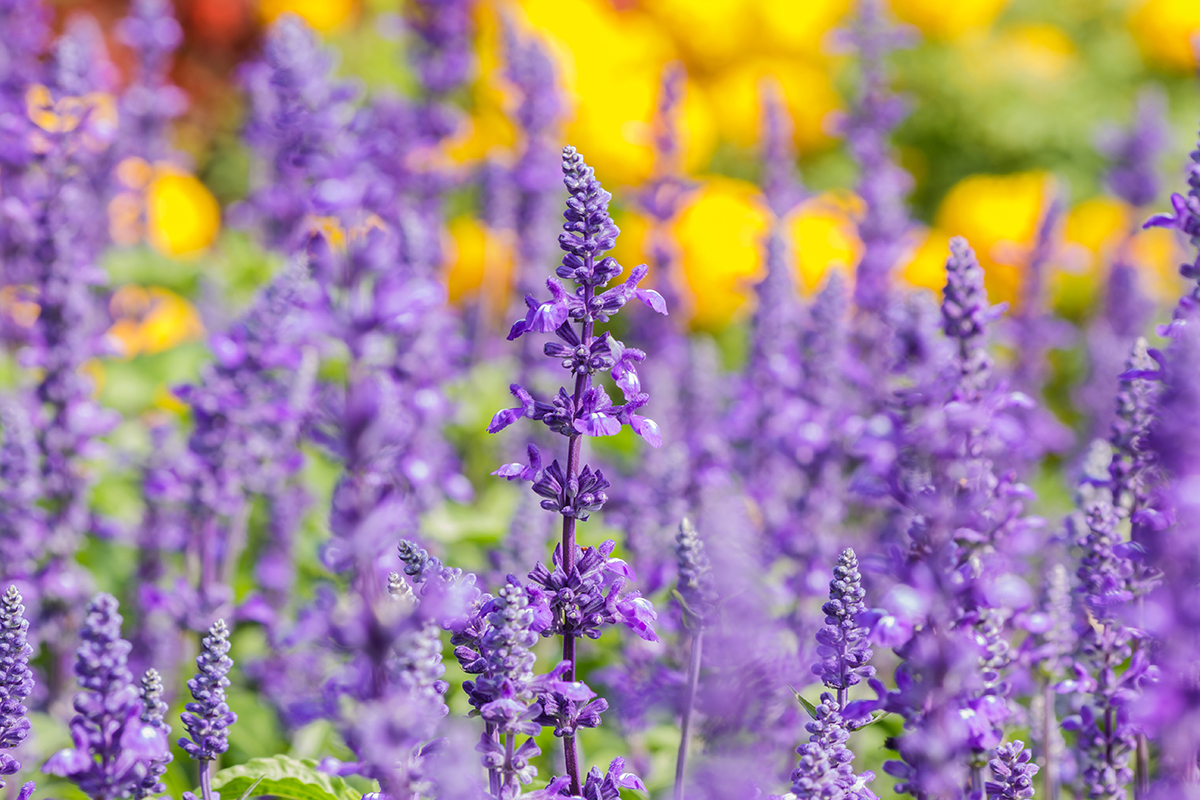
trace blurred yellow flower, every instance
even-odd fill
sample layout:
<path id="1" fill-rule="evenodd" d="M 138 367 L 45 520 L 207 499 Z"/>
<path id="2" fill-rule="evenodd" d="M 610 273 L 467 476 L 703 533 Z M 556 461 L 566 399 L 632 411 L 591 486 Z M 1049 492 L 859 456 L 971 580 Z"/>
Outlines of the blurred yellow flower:
<path id="1" fill-rule="evenodd" d="M 655 110 L 663 67 L 677 55 L 672 41 L 643 11 L 617 11 L 602 0 L 577 0 L 567 15 L 557 0 L 527 0 L 523 4 L 531 25 L 545 36 L 557 62 L 574 115 L 566 134 L 608 186 L 639 183 L 649 176 L 653 160 L 651 124 Z M 689 80 L 685 93 L 681 134 L 686 169 L 696 170 L 706 166 L 716 143 L 716 125 L 713 110 L 705 93 Z"/>
<path id="2" fill-rule="evenodd" d="M 991 175 L 968 176 L 953 187 L 942 201 L 936 216 L 936 227 L 952 236 L 959 235 L 966 237 L 976 252 L 985 271 L 985 278 L 990 300 L 994 303 L 1016 300 L 1022 266 L 1020 256 L 1033 240 L 1047 199 L 1048 176 L 1040 171 L 999 176 Z"/>
<path id="3" fill-rule="evenodd" d="M 1144 287 L 1159 303 L 1173 303 L 1182 293 L 1183 280 L 1178 272 L 1178 266 L 1182 258 L 1179 240 L 1174 231 L 1160 228 L 1138 231 L 1129 244 L 1129 259 L 1137 266 L 1144 280 Z"/>
<path id="4" fill-rule="evenodd" d="M 745 53 L 754 49 L 758 41 L 755 9 L 759 0 L 706 0 L 699 2 L 692 0 L 642 0 L 641 6 L 658 20 L 663 29 L 675 35 L 688 63 L 704 70 L 717 69 L 737 59 Z M 792 3 L 794 9 L 804 3 Z"/>
<path id="5" fill-rule="evenodd" d="M 1077 50 L 1072 40 L 1062 29 L 1050 24 L 1026 24 L 1011 27 L 999 34 L 989 49 L 994 60 L 993 68 L 1007 75 L 1016 72 L 1037 80 L 1052 80 L 1063 76 L 1077 62 Z"/>
<path id="6" fill-rule="evenodd" d="M 110 301 L 110 312 L 115 320 L 107 334 L 118 346 L 122 357 L 131 358 L 137 355 L 159 353 L 189 341 L 196 341 L 204 336 L 204 327 L 194 307 L 185 299 L 167 289 L 156 287 L 145 288 L 134 285 L 128 285 L 116 290 Z"/>
<path id="7" fill-rule="evenodd" d="M 1139 5 L 1135 5 L 1129 20 L 1130 29 L 1145 59 L 1160 65 L 1181 71 L 1191 70 L 1198 65 L 1195 49 L 1195 37 L 1200 36 L 1200 4 L 1194 0 L 1147 0 Z"/>
<path id="8" fill-rule="evenodd" d="M 324 32 L 331 31 L 341 26 L 349 20 L 356 10 L 355 0 L 260 0 L 259 14 L 264 23 L 270 23 L 282 14 L 290 12 L 299 16 L 315 29 Z"/>
<path id="9" fill-rule="evenodd" d="M 97 359 L 90 359 L 79 366 L 78 373 L 91 379 L 92 385 L 92 389 L 91 396 L 94 398 L 98 397 L 104 387 L 106 380 L 106 373 L 103 364 Z"/>
<path id="10" fill-rule="evenodd" d="M 851 0 L 805 0 L 801 3 L 794 0 L 758 0 L 755 4 L 760 16 L 763 35 L 768 42 L 782 50 L 811 57 L 820 56 L 826 34 L 839 24 L 851 7 Z"/>
<path id="11" fill-rule="evenodd" d="M 762 79 L 768 75 L 775 76 L 780 82 L 788 108 L 794 122 L 794 141 L 800 152 L 808 152 L 828 146 L 832 141 L 824 128 L 827 115 L 839 107 L 839 97 L 830 80 L 829 72 L 802 62 L 784 59 L 752 59 L 735 65 L 715 76 L 708 85 L 710 96 L 719 99 L 720 112 L 717 116 L 717 125 L 722 137 L 744 147 L 751 147 L 757 144 L 761 119 L 759 103 Z"/>
<path id="12" fill-rule="evenodd" d="M 174 256 L 194 254 L 210 245 L 220 230 L 220 208 L 215 198 L 203 183 L 194 176 L 164 165 L 156 165 L 155 176 L 146 189 L 147 239 L 160 252 Z"/>
<path id="13" fill-rule="evenodd" d="M 955 39 L 967 33 L 987 28 L 1007 5 L 1010 0 L 957 0 L 951 3 L 944 0 L 891 0 L 892 9 L 900 19 L 917 27 L 928 37 L 940 39 Z"/>
<path id="14" fill-rule="evenodd" d="M 510 232 L 490 230 L 475 218 L 461 215 L 448 223 L 449 245 L 445 248 L 447 289 L 450 301 L 457 303 L 468 297 L 480 296 L 495 316 L 494 322 L 501 322 L 508 309 L 508 293 L 514 262 L 513 242 Z"/>
<path id="15" fill-rule="evenodd" d="M 842 195 L 827 193 L 805 202 L 787 223 L 794 251 L 797 285 L 801 292 L 807 294 L 818 288 L 830 270 L 841 270 L 852 283 L 854 267 L 861 256 L 862 244 L 858 237 L 853 214 L 856 198 L 851 200 Z"/>
<path id="16" fill-rule="evenodd" d="M 1110 261 L 1113 249 L 1122 242 L 1131 231 L 1131 218 L 1128 206 L 1112 197 L 1096 197 L 1080 202 L 1068 213 L 1063 230 L 1063 237 L 1068 247 L 1072 248 L 1080 262 L 1078 271 L 1094 277 L 1098 274 L 1101 264 Z"/>
<path id="17" fill-rule="evenodd" d="M 680 244 L 683 274 L 695 300 L 692 322 L 697 328 L 714 329 L 727 324 L 745 301 L 755 281 L 761 276 L 762 242 L 767 226 L 767 213 L 757 200 L 758 190 L 753 184 L 722 177 L 714 177 L 706 180 L 688 207 L 683 210 L 675 226 L 675 236 Z"/>
<path id="18" fill-rule="evenodd" d="M 902 275 L 905 281 L 911 285 L 931 289 L 940 294 L 944 289 L 946 280 L 945 271 L 945 263 L 950 254 L 948 242 L 951 236 L 943 230 L 934 227 L 927 232 L 910 259 L 902 268 Z"/>

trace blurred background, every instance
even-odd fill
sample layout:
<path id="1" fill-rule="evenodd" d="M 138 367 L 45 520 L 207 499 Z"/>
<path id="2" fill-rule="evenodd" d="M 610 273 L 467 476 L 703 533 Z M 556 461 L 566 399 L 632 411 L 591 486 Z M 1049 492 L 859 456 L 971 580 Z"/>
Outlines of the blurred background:
<path id="1" fill-rule="evenodd" d="M 748 313 L 748 290 L 761 275 L 761 239 L 767 218 L 756 191 L 759 81 L 767 74 L 778 78 L 792 116 L 804 180 L 813 195 L 791 222 L 801 289 L 811 292 L 827 270 L 845 268 L 857 259 L 855 171 L 835 131 L 837 116 L 851 91 L 850 61 L 831 35 L 848 11 L 851 0 L 484 0 L 477 9 L 476 78 L 459 99 L 468 116 L 440 156 L 468 171 L 485 159 L 505 158 L 517 141 L 509 115 L 515 100 L 502 75 L 501 14 L 544 37 L 553 52 L 570 105 L 564 139 L 580 148 L 617 200 L 621 263 L 638 263 L 648 225 L 624 199 L 651 174 L 651 123 L 664 65 L 679 60 L 687 70 L 685 166 L 699 185 L 674 223 L 691 292 L 692 326 L 719 334 Z M 912 206 L 927 231 L 916 237 L 904 267 L 905 280 L 939 289 L 948 235 L 964 234 L 981 253 L 993 299 L 1014 300 L 1038 221 L 1052 197 L 1068 209 L 1050 280 L 1051 299 L 1059 314 L 1077 321 L 1090 314 L 1110 249 L 1133 223 L 1130 210 L 1104 191 L 1097 141 L 1107 126 L 1129 123 L 1139 90 L 1151 86 L 1166 99 L 1172 129 L 1163 175 L 1180 176 L 1200 112 L 1192 38 L 1200 33 L 1200 4 L 1192 0 L 958 0 L 891 0 L 892 11 L 921 34 L 893 58 L 895 84 L 912 108 L 896 139 L 903 166 L 917 179 Z M 106 402 L 125 411 L 173 402 L 165 386 L 192 376 L 204 333 L 203 296 L 245 298 L 271 269 L 246 237 L 222 229 L 222 212 L 246 193 L 252 170 L 238 135 L 245 104 L 237 81 L 238 65 L 256 53 L 266 25 L 286 11 L 304 16 L 340 54 L 340 73 L 360 80 L 367 92 L 404 91 L 409 84 L 397 4 L 370 0 L 176 0 L 186 37 L 171 72 L 189 102 L 174 129 L 175 144 L 191 165 L 127 175 L 129 190 L 108 209 L 115 241 L 146 246 L 115 250 L 108 267 L 118 291 L 111 302 L 126 361 L 142 359 L 136 371 L 112 363 L 122 381 L 104 380 Z M 511 243 L 479 222 L 476 199 L 464 192 L 447 225 L 445 274 L 452 300 L 505 291 Z M 1174 296 L 1175 244 L 1167 230 L 1138 234 L 1132 248 L 1148 288 L 1165 300 Z M 131 58 L 112 30 L 128 5 L 118 0 L 57 3 L 56 26 L 82 11 L 101 21 L 115 68 L 128 73 Z M 173 358 L 144 360 L 183 347 Z"/>

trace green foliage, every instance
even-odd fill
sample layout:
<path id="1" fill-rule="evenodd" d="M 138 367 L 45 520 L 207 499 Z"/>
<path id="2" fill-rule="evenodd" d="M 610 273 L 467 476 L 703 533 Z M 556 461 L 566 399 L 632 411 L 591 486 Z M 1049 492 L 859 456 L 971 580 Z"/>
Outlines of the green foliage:
<path id="1" fill-rule="evenodd" d="M 268 758 L 255 758 L 242 765 L 221 770 L 213 777 L 213 788 L 227 798 L 235 798 L 250 790 L 257 782 L 256 796 L 271 796 L 288 800 L 361 800 L 362 794 L 341 778 L 318 771 L 314 759 L 296 759 L 282 754 Z"/>

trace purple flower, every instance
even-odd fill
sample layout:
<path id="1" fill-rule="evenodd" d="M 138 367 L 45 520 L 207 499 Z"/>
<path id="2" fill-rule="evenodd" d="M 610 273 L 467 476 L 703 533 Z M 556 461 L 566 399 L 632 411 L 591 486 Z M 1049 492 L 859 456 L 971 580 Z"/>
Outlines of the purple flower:
<path id="1" fill-rule="evenodd" d="M 864 250 L 856 271 L 854 300 L 859 309 L 878 314 L 884 310 L 891 291 L 892 272 L 904 250 L 907 236 L 912 226 L 903 200 L 912 187 L 912 177 L 896 164 L 889 151 L 888 138 L 907 113 L 907 103 L 888 92 L 885 58 L 890 51 L 907 43 L 910 31 L 892 26 L 885 18 L 884 4 L 878 0 L 860 0 L 853 28 L 845 37 L 858 53 L 861 74 L 859 93 L 853 108 L 842 122 L 841 128 L 860 171 L 857 194 L 865 200 L 865 211 L 858 226 Z"/>
<path id="2" fill-rule="evenodd" d="M 21 769 L 21 762 L 5 751 L 19 747 L 26 739 L 31 729 L 24 702 L 33 689 L 33 676 L 28 664 L 32 649 L 26 641 L 29 624 L 25 618 L 22 598 L 14 586 L 10 586 L 0 600 L 0 789 L 4 786 L 3 776 L 15 774 Z"/>
<path id="3" fill-rule="evenodd" d="M 1157 173 L 1157 161 L 1168 138 L 1166 115 L 1166 98 L 1154 86 L 1140 90 L 1136 101 L 1133 126 L 1128 130 L 1103 129 L 1096 140 L 1097 149 L 1110 160 L 1110 166 L 1106 178 L 1107 187 L 1120 199 L 1136 208 L 1145 207 L 1157 199 L 1160 189 L 1160 179 Z"/>
<path id="4" fill-rule="evenodd" d="M 843 797 L 849 800 L 873 800 L 877 797 L 868 785 L 875 777 L 871 770 L 856 776 L 853 769 L 853 754 L 846 745 L 849 734 L 846 721 L 841 715 L 837 702 L 830 693 L 822 693 L 820 702 L 815 708 L 815 718 L 805 726 L 810 734 L 810 741 L 799 746 L 796 751 L 800 757 L 792 775 L 792 793 L 800 800 L 821 800 L 832 797 Z"/>
<path id="5" fill-rule="evenodd" d="M 857 558 L 853 549 L 847 548 L 840 557 L 829 586 L 829 601 L 822 606 L 825 616 L 825 625 L 817 635 L 821 663 L 812 667 L 813 674 L 820 675 L 825 685 L 837 691 L 838 705 L 844 710 L 847 700 L 849 688 L 875 676 L 875 669 L 868 663 L 872 654 L 868 639 L 868 630 L 857 621 L 859 615 L 865 612 L 865 591 L 862 587 Z"/>
<path id="6" fill-rule="evenodd" d="M 224 620 L 218 620 L 209 630 L 196 661 L 198 670 L 196 676 L 187 682 L 194 701 L 186 705 L 186 710 L 181 716 L 189 737 L 180 738 L 177 743 L 194 759 L 201 762 L 201 771 L 207 770 L 204 762 L 213 760 L 228 749 L 228 727 L 237 720 L 237 715 L 228 708 L 225 692 L 230 683 L 227 676 L 233 664 L 228 654 L 230 648 L 229 633 Z"/>
<path id="7" fill-rule="evenodd" d="M 170 726 L 164 719 L 169 708 L 162 698 L 164 690 L 160 676 L 156 669 L 150 668 L 142 678 L 139 694 L 144 708 L 141 718 L 142 722 L 160 732 L 164 739 L 170 739 Z M 161 779 L 173 759 L 173 755 L 165 751 L 162 756 L 147 761 L 147 773 L 141 784 L 134 788 L 133 796 L 136 800 L 160 794 L 167 789 Z"/>
<path id="8" fill-rule="evenodd" d="M 989 766 L 996 780 L 986 782 L 985 787 L 988 800 L 1029 800 L 1034 797 L 1033 776 L 1038 773 L 1039 767 L 1031 762 L 1032 751 L 1024 749 L 1024 742 L 1017 740 L 998 747 L 994 758 L 989 762 Z"/>
<path id="9" fill-rule="evenodd" d="M 117 142 L 123 152 L 152 161 L 162 159 L 170 155 L 167 127 L 170 121 L 186 110 L 187 98 L 179 88 L 169 84 L 170 58 L 183 39 L 183 31 L 173 14 L 171 4 L 165 0 L 138 0 L 131 4 L 129 15 L 119 22 L 118 37 L 137 54 L 137 68 L 134 79 L 121 97 L 120 116 L 121 134 Z"/>
<path id="10" fill-rule="evenodd" d="M 88 607 L 74 669 L 82 691 L 76 695 L 74 705 L 77 713 L 70 724 L 74 746 L 55 753 L 42 767 L 43 772 L 68 778 L 90 797 L 106 800 L 117 800 L 136 793 L 169 752 L 166 737 L 157 726 L 141 719 L 145 710 L 126 665 L 130 644 L 120 637 L 121 618 L 115 597 L 103 593 L 96 596 Z"/>
<path id="11" fill-rule="evenodd" d="M 1004 306 L 989 306 L 983 283 L 983 271 L 973 251 L 963 237 L 955 237 L 950 240 L 951 255 L 946 264 L 947 281 L 942 304 L 943 328 L 945 334 L 957 345 L 958 388 L 955 399 L 968 400 L 977 398 L 990 377 L 992 361 L 985 348 L 987 324 L 1004 311 Z"/>
<path id="12" fill-rule="evenodd" d="M 539 562 L 529 574 L 529 580 L 545 590 L 554 622 L 541 633 L 545 636 L 556 635 L 583 636 L 594 639 L 599 637 L 601 627 L 621 622 L 647 641 L 657 641 L 656 633 L 646 623 L 657 616 L 644 602 L 640 604 L 633 602 L 641 597 L 635 592 L 622 594 L 625 582 L 633 576 L 627 565 L 619 559 L 610 557 L 616 543 L 610 540 L 597 547 L 577 548 L 568 568 L 563 563 L 561 544 L 555 548 L 551 569 Z"/>

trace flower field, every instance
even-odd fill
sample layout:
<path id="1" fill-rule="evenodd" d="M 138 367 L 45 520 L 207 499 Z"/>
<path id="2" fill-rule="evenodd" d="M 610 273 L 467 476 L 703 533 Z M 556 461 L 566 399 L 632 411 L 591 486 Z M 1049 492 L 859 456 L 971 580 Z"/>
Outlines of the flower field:
<path id="1" fill-rule="evenodd" d="M 0 0 L 0 799 L 617 800 L 871 800 L 909 795 L 916 800 L 1200 800 L 1200 91 L 1200 7 L 1189 0 L 1044 4 L 1031 0 L 512 0 L 77 0 Z"/>

